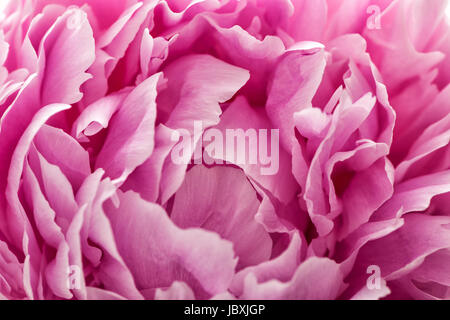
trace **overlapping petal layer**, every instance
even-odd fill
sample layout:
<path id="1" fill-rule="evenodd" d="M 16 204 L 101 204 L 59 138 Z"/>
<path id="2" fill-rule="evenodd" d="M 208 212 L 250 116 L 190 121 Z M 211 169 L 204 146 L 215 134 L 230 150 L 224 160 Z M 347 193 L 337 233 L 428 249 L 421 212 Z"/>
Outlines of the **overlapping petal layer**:
<path id="1" fill-rule="evenodd" d="M 449 0 L 227 0 L 221 1 L 199 0 L 11 0 L 0 21 L 0 299 L 450 299 L 450 24 L 444 13 Z"/>

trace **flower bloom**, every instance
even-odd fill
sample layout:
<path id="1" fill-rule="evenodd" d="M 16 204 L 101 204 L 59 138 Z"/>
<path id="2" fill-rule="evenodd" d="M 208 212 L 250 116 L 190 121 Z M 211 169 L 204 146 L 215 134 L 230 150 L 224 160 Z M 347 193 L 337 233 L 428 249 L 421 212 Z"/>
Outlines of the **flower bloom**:
<path id="1" fill-rule="evenodd" d="M 445 14 L 448 0 L 62 0 L 19 0 L 9 2 L 0 24 L 0 299 L 450 299 L 450 25 Z M 185 161 L 174 161 L 175 152 Z"/>

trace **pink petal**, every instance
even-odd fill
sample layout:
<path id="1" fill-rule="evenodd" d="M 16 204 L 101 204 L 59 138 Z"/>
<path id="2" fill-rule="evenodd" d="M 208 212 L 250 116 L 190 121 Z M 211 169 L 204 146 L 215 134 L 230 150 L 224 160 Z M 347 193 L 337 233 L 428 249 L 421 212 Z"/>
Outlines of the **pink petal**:
<path id="1" fill-rule="evenodd" d="M 231 281 L 237 261 L 235 258 L 231 243 L 222 239 L 215 233 L 199 229 L 180 229 L 172 223 L 162 208 L 157 205 L 140 199 L 138 195 L 130 191 L 123 194 L 119 192 L 120 205 L 117 209 L 110 205 L 106 208 L 120 252 L 133 274 L 138 288 L 147 289 L 170 286 L 174 280 L 185 281 L 199 297 L 221 293 L 227 289 Z M 140 243 L 138 247 L 134 247 L 136 243 Z"/>
<path id="2" fill-rule="evenodd" d="M 123 191 L 132 190 L 138 192 L 143 199 L 153 202 L 157 201 L 160 194 L 160 184 L 162 177 L 162 171 L 165 161 L 176 142 L 171 139 L 172 135 L 176 134 L 176 131 L 161 124 L 156 128 L 155 135 L 155 148 L 151 156 L 131 174 L 121 188 Z"/>
<path id="3" fill-rule="evenodd" d="M 223 114 L 218 125 L 214 128 L 220 130 L 225 138 L 227 129 L 241 129 L 245 132 L 249 129 L 256 130 L 258 142 L 257 150 L 251 149 L 250 143 L 246 143 L 245 150 L 246 161 L 240 163 L 235 155 L 237 154 L 237 144 L 234 145 L 235 149 L 228 150 L 228 144 L 224 141 L 224 155 L 221 157 L 212 155 L 207 151 L 208 155 L 212 158 L 218 160 L 223 160 L 236 165 L 242 168 L 246 174 L 271 193 L 283 203 L 289 203 L 293 198 L 298 187 L 296 182 L 291 175 L 291 160 L 288 154 L 283 147 L 272 146 L 272 139 L 276 136 L 272 129 L 274 129 L 265 113 L 252 108 L 244 97 L 239 96 L 234 100 Z M 262 163 L 259 146 L 259 130 L 266 130 L 267 134 L 267 152 L 278 149 L 278 157 L 272 156 L 270 164 Z M 257 155 L 256 164 L 251 163 L 248 158 L 253 154 Z"/>
<path id="4" fill-rule="evenodd" d="M 86 258 L 95 268 L 95 274 L 106 290 L 110 290 L 128 299 L 142 299 L 142 296 L 136 288 L 133 277 L 118 250 L 111 223 L 108 219 L 103 210 L 103 204 L 114 196 L 116 188 L 109 179 L 101 180 L 104 172 L 100 169 L 88 176 L 76 195 L 77 202 L 81 205 L 87 205 L 82 227 L 80 233 L 80 240 L 83 254 Z"/>
<path id="5" fill-rule="evenodd" d="M 274 126 L 280 129 L 281 140 L 284 147 L 289 151 L 291 150 L 292 139 L 294 132 L 294 123 L 293 114 L 303 109 L 312 107 L 311 102 L 322 78 L 325 65 L 325 59 L 324 52 L 318 45 L 310 55 L 307 50 L 295 50 L 289 51 L 283 56 L 276 69 L 273 76 L 273 81 L 269 91 L 266 106 L 267 113 Z M 295 73 L 289 72 L 296 69 Z"/>
<path id="6" fill-rule="evenodd" d="M 88 153 L 77 141 L 62 130 L 45 124 L 38 132 L 33 142 L 40 154 L 50 163 L 58 167 L 70 182 L 75 192 L 79 188 L 82 182 L 91 172 Z"/>
<path id="7" fill-rule="evenodd" d="M 244 292 L 240 299 L 248 299 L 277 300 L 281 299 L 286 300 L 323 300 L 336 299 L 343 287 L 343 277 L 337 264 L 333 261 L 329 259 L 312 257 L 301 264 L 297 269 L 291 280 L 287 282 L 281 282 L 277 280 L 273 280 L 266 282 L 258 283 L 256 277 L 251 275 L 247 276 L 244 287 Z"/>
<path id="8" fill-rule="evenodd" d="M 209 169 L 202 165 L 197 165 L 188 171 L 183 184 L 176 193 L 171 216 L 173 222 L 182 228 L 191 228 L 196 227 L 217 232 L 223 238 L 229 240 L 233 243 L 234 250 L 239 258 L 238 269 L 265 261 L 270 257 L 272 246 L 272 241 L 269 235 L 255 219 L 259 204 L 255 191 L 241 170 L 235 168 L 221 167 L 214 167 Z M 202 180 L 201 186 L 197 183 Z"/>
<path id="9" fill-rule="evenodd" d="M 108 127 L 110 121 L 115 112 L 118 110 L 129 93 L 128 89 L 118 93 L 112 94 L 102 98 L 87 106 L 75 121 L 72 128 L 72 135 L 79 140 L 85 140 L 85 138 L 96 134 L 101 130 Z"/>
<path id="10" fill-rule="evenodd" d="M 266 261 L 254 266 L 247 267 L 237 273 L 233 279 L 230 289 L 236 296 L 240 296 L 242 294 L 247 276 L 250 274 L 256 278 L 259 283 L 266 282 L 274 279 L 285 282 L 290 280 L 294 274 L 301 261 L 302 256 L 305 252 L 305 247 L 301 245 L 303 241 L 298 232 L 295 232 L 290 235 L 290 241 L 288 247 L 277 257 L 271 260 Z"/>
<path id="11" fill-rule="evenodd" d="M 156 103 L 157 87 L 161 74 L 157 74 L 149 78 L 134 89 L 125 99 L 119 110 L 111 120 L 106 140 L 96 160 L 96 167 L 104 169 L 107 175 L 113 179 L 119 178 L 123 179 L 127 176 L 138 166 L 145 162 L 153 151 L 154 145 L 154 130 L 156 115 Z"/>
<path id="12" fill-rule="evenodd" d="M 44 105 L 51 103 L 66 103 L 71 104 L 77 102 L 82 98 L 82 94 L 79 90 L 80 86 L 91 76 L 85 72 L 93 62 L 95 57 L 94 40 L 91 28 L 84 11 L 76 9 L 68 9 L 55 23 L 47 32 L 42 41 L 39 50 L 39 62 L 41 70 L 42 82 L 41 93 L 42 91 L 41 102 Z M 74 26 L 70 25 L 73 19 Z M 53 89 L 58 87 L 58 91 Z"/>
<path id="13" fill-rule="evenodd" d="M 228 101 L 249 79 L 248 71 L 228 64 L 208 55 L 192 55 L 182 58 L 168 66 L 164 71 L 164 75 L 168 78 L 167 89 L 158 94 L 158 111 L 162 119 L 167 119 L 165 125 L 173 129 L 186 129 L 193 135 L 194 121 L 202 121 L 203 130 L 218 123 L 221 112 L 219 104 Z M 168 158 L 161 182 L 161 198 L 163 204 L 174 194 L 181 184 L 186 170 L 187 165 L 176 165 Z M 213 78 L 208 70 L 215 70 Z M 203 88 L 198 91 L 194 88 Z"/>
<path id="14" fill-rule="evenodd" d="M 174 281 L 170 287 L 166 289 L 156 289 L 155 298 L 155 300 L 194 300 L 195 296 L 193 292 L 187 284 L 183 282 L 175 281 Z"/>
<path id="15" fill-rule="evenodd" d="M 397 215 L 399 210 L 401 214 L 411 212 L 418 212 L 426 210 L 429 207 L 431 199 L 437 195 L 444 194 L 450 192 L 450 170 L 446 170 L 437 173 L 426 175 L 406 181 L 396 186 L 394 191 L 394 195 L 373 215 L 372 220 L 376 221 L 389 219 Z"/>

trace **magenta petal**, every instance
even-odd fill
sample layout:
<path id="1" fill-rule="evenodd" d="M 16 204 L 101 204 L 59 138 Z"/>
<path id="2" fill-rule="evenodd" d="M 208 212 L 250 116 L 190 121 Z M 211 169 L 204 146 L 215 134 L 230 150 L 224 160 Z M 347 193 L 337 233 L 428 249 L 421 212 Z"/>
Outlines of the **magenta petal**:
<path id="1" fill-rule="evenodd" d="M 426 257 L 421 265 L 417 269 L 412 272 L 411 276 L 415 279 L 422 282 L 433 282 L 441 284 L 445 286 L 450 287 L 450 277 L 447 268 L 450 262 L 450 250 L 447 248 L 438 251 Z"/>
<path id="2" fill-rule="evenodd" d="M 7 299 L 13 299 L 20 296 L 23 292 L 23 288 L 24 286 L 22 278 L 23 278 L 23 267 L 20 263 L 18 259 L 10 250 L 6 242 L 0 240 L 0 297 Z"/>
<path id="3" fill-rule="evenodd" d="M 88 300 L 125 300 L 125 298 L 116 293 L 115 292 L 102 289 L 95 287 L 87 287 L 86 289 L 87 295 L 88 296 L 86 296 Z"/>
<path id="4" fill-rule="evenodd" d="M 30 166 L 35 173 L 42 187 L 42 191 L 50 205 L 56 212 L 58 220 L 58 223 L 65 231 L 78 209 L 77 203 L 76 203 L 72 186 L 59 167 L 49 163 L 39 152 L 32 148 L 30 151 L 29 158 Z"/>

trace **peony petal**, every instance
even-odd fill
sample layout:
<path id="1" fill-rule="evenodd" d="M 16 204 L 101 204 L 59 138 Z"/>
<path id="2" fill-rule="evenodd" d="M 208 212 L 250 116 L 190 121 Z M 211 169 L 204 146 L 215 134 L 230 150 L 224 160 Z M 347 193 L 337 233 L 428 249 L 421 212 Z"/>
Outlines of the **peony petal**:
<path id="1" fill-rule="evenodd" d="M 39 64 L 42 71 L 39 72 L 42 78 L 41 97 L 41 103 L 44 105 L 52 103 L 66 103 L 71 104 L 77 102 L 82 98 L 82 94 L 79 90 L 80 86 L 91 76 L 85 73 L 94 60 L 95 54 L 93 33 L 85 12 L 78 9 L 68 9 L 63 16 L 57 19 L 55 23 L 47 32 L 42 41 L 39 50 Z M 53 89 L 58 87 L 58 91 Z"/>
<path id="2" fill-rule="evenodd" d="M 32 121 L 30 126 L 26 130 L 18 142 L 11 159 L 11 164 L 9 170 L 6 189 L 6 199 L 8 204 L 6 214 L 10 223 L 8 226 L 8 233 L 12 238 L 14 243 L 18 246 L 22 243 L 24 232 L 28 234 L 30 242 L 34 246 L 36 241 L 27 217 L 18 197 L 18 191 L 20 187 L 20 177 L 21 177 L 26 155 L 33 139 L 39 130 L 40 127 L 52 116 L 60 111 L 69 109 L 70 105 L 57 104 L 49 105 L 41 109 L 35 116 Z M 39 250 L 32 246 L 31 250 Z"/>
<path id="3" fill-rule="evenodd" d="M 225 139 L 226 138 L 228 129 L 242 130 L 244 134 L 248 134 L 255 133 L 256 139 L 254 147 L 246 137 L 245 152 L 245 161 L 239 161 L 239 155 L 238 143 L 229 144 L 230 141 L 223 141 L 224 154 L 222 156 L 218 155 L 213 155 L 211 151 L 205 150 L 211 159 L 222 160 L 234 164 L 242 168 L 247 175 L 270 192 L 283 203 L 288 203 L 293 199 L 298 187 L 296 182 L 291 175 L 291 161 L 287 152 L 280 146 L 272 142 L 279 143 L 277 134 L 264 113 L 256 110 L 251 107 L 244 97 L 239 96 L 234 100 L 223 114 L 218 125 L 213 130 L 219 129 Z M 267 139 L 266 150 L 262 150 L 260 146 L 265 143 L 263 139 Z M 256 161 L 251 161 L 249 156 L 256 155 Z M 269 161 L 263 160 L 263 157 L 268 156 L 270 151 L 270 156 Z M 261 135 L 261 130 L 265 130 L 266 135 Z"/>
<path id="4" fill-rule="evenodd" d="M 87 287 L 86 289 L 87 295 L 87 299 L 90 300 L 125 300 L 125 298 L 114 292 L 95 287 Z"/>
<path id="5" fill-rule="evenodd" d="M 397 215 L 398 210 L 402 214 L 410 212 L 418 212 L 426 210 L 429 207 L 431 199 L 437 195 L 444 194 L 450 192 L 450 170 L 445 170 L 434 174 L 426 175 L 403 182 L 395 187 L 394 194 L 380 209 L 375 212 L 371 219 L 374 221 L 387 220 Z"/>
<path id="6" fill-rule="evenodd" d="M 363 283 L 369 277 L 366 272 L 367 268 L 372 265 L 378 266 L 381 272 L 381 277 L 386 280 L 393 280 L 398 279 L 418 267 L 426 257 L 438 251 L 449 247 L 450 239 L 450 234 L 448 230 L 450 223 L 449 217 L 429 216 L 421 214 L 408 214 L 403 217 L 405 222 L 402 227 L 382 238 L 369 242 L 360 250 L 353 269 L 349 277 L 353 283 Z"/>
<path id="7" fill-rule="evenodd" d="M 73 124 L 72 131 L 72 135 L 79 140 L 83 140 L 87 137 L 97 134 L 101 130 L 108 127 L 110 121 L 115 112 L 118 110 L 129 93 L 128 89 L 118 93 L 112 94 L 102 98 L 87 106 Z"/>
<path id="8" fill-rule="evenodd" d="M 194 300 L 195 296 L 192 290 L 186 283 L 177 281 L 174 281 L 170 287 L 164 290 L 162 289 L 156 289 L 155 296 L 155 300 Z"/>
<path id="9" fill-rule="evenodd" d="M 156 115 L 156 103 L 157 87 L 161 74 L 156 74 L 140 84 L 125 98 L 122 105 L 111 121 L 105 143 L 96 160 L 96 167 L 104 169 L 107 175 L 113 179 L 125 179 L 135 168 L 145 162 L 153 151 L 154 145 L 154 130 Z"/>
<path id="10" fill-rule="evenodd" d="M 298 232 L 293 232 L 290 236 L 290 241 L 288 247 L 277 257 L 271 260 L 266 261 L 254 266 L 247 267 L 237 273 L 233 279 L 230 289 L 236 296 L 240 296 L 242 294 L 247 276 L 251 274 L 260 283 L 266 282 L 275 279 L 284 282 L 288 281 L 291 279 L 300 263 L 305 252 L 305 247 L 301 245 L 303 241 Z"/>
<path id="11" fill-rule="evenodd" d="M 160 184 L 162 177 L 162 171 L 165 161 L 176 142 L 171 137 L 176 134 L 176 131 L 161 124 L 156 128 L 155 135 L 155 148 L 151 156 L 130 175 L 127 180 L 121 188 L 123 191 L 132 190 L 138 192 L 143 199 L 153 202 L 157 201 L 160 195 Z"/>
<path id="12" fill-rule="evenodd" d="M 278 65 L 274 74 L 272 84 L 269 90 L 266 106 L 267 113 L 272 122 L 275 127 L 280 128 L 281 141 L 286 150 L 290 151 L 294 134 L 294 113 L 306 108 L 310 108 L 312 100 L 322 78 L 325 65 L 325 56 L 323 50 L 318 44 L 313 53 L 309 53 L 309 50 L 292 50 L 285 53 Z M 296 70 L 295 74 L 288 70 Z"/>
<path id="13" fill-rule="evenodd" d="M 255 219 L 255 215 L 259 205 L 255 191 L 241 170 L 235 168 L 221 167 L 214 167 L 209 169 L 202 165 L 197 165 L 188 171 L 183 184 L 176 193 L 171 216 L 172 221 L 181 228 L 191 228 L 196 227 L 217 232 L 223 238 L 229 240 L 233 243 L 234 250 L 239 258 L 237 269 L 263 262 L 270 257 L 272 246 L 272 241 L 269 235 Z M 202 181 L 202 185 L 198 185 L 198 181 Z"/>
<path id="14" fill-rule="evenodd" d="M 445 147 L 448 147 L 450 140 L 450 115 L 447 116 L 431 125 L 428 127 L 412 146 L 408 155 L 398 166 L 395 173 L 397 181 L 405 180 L 412 177 L 448 169 L 450 166 L 450 158 L 445 155 L 447 152 Z M 439 156 L 439 152 L 444 153 L 444 155 L 445 156 Z M 441 161 L 435 160 L 436 157 L 440 157 Z M 433 169 L 429 169 L 432 165 Z"/>
<path id="15" fill-rule="evenodd" d="M 426 257 L 423 263 L 415 270 L 411 273 L 411 277 L 422 282 L 428 282 L 432 281 L 450 287 L 450 276 L 448 272 L 448 268 L 450 261 L 450 249 L 446 248 L 438 251 Z"/>
<path id="16" fill-rule="evenodd" d="M 185 129 L 194 135 L 194 121 L 202 121 L 202 128 L 206 129 L 218 123 L 221 112 L 219 104 L 228 101 L 249 79 L 248 71 L 228 64 L 208 55 L 191 55 L 182 58 L 171 64 L 163 71 L 168 80 L 167 89 L 158 94 L 158 112 L 162 119 L 167 119 L 165 125 L 173 129 Z M 161 184 L 161 199 L 163 204 L 174 194 L 181 184 L 186 170 L 186 165 L 176 165 L 168 158 L 164 169 Z M 212 79 L 209 70 L 216 70 Z M 194 146 L 200 137 L 195 137 Z"/>
<path id="17" fill-rule="evenodd" d="M 336 299 L 343 287 L 343 277 L 337 264 L 333 261 L 329 259 L 312 257 L 303 262 L 297 269 L 291 280 L 287 282 L 281 282 L 277 280 L 272 280 L 267 282 L 259 283 L 253 274 L 246 277 L 243 294 L 240 299 L 275 300 L 319 300 Z"/>
<path id="18" fill-rule="evenodd" d="M 91 172 L 88 153 L 76 140 L 60 129 L 47 125 L 41 127 L 33 141 L 33 142 L 40 154 L 51 164 L 57 166 L 69 181 L 75 191 L 77 191 L 83 181 Z"/>
<path id="19" fill-rule="evenodd" d="M 180 229 L 172 223 L 162 208 L 157 205 L 142 200 L 136 193 L 130 191 L 123 194 L 119 192 L 120 205 L 117 209 L 109 204 L 106 209 L 111 222 L 120 252 L 134 276 L 138 289 L 147 289 L 170 286 L 174 280 L 185 281 L 194 291 L 199 298 L 223 292 L 227 289 L 231 281 L 237 261 L 235 258 L 231 243 L 222 239 L 215 233 L 199 229 Z M 139 242 L 138 248 L 134 245 Z"/>
<path id="20" fill-rule="evenodd" d="M 51 164 L 34 148 L 31 148 L 29 156 L 29 163 L 42 187 L 42 191 L 49 204 L 56 213 L 58 223 L 63 229 L 65 231 L 78 210 L 78 206 L 75 200 L 72 186 L 59 167 Z"/>
<path id="21" fill-rule="evenodd" d="M 142 296 L 137 289 L 134 282 L 133 277 L 118 251 L 111 224 L 103 210 L 103 204 L 115 195 L 116 188 L 109 179 L 100 180 L 104 173 L 100 168 L 91 175 L 87 177 L 77 194 L 76 199 L 79 204 L 87 205 L 83 223 L 80 233 L 80 240 L 84 256 L 95 268 L 94 274 L 102 284 L 104 289 L 112 291 L 128 299 L 142 299 Z"/>

